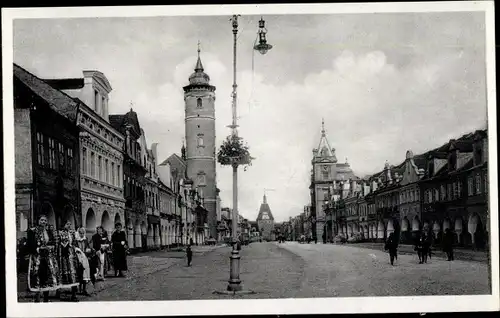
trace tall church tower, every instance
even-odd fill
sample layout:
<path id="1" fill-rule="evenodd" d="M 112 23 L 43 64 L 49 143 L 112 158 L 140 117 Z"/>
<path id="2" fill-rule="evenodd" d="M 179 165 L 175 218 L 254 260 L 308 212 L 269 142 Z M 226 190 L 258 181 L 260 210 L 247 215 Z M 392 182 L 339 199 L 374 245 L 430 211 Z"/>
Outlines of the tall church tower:
<path id="1" fill-rule="evenodd" d="M 209 84 L 210 78 L 204 71 L 200 56 L 200 49 L 198 46 L 198 57 L 194 72 L 189 78 L 189 85 L 183 87 L 184 91 L 185 109 L 185 129 L 187 173 L 188 177 L 194 182 L 194 186 L 199 188 L 204 199 L 204 205 L 208 212 L 207 222 L 209 227 L 209 233 L 213 238 L 217 238 L 217 222 L 216 205 L 217 201 L 216 184 L 216 170 L 215 117 L 215 87 Z"/>
<path id="2" fill-rule="evenodd" d="M 313 237 L 317 238 L 318 242 L 322 242 L 324 232 L 326 236 L 326 217 L 324 209 L 324 204 L 330 199 L 329 194 L 337 194 L 341 192 L 342 187 L 349 183 L 349 180 L 355 180 L 360 179 L 355 176 L 348 163 L 339 163 L 335 153 L 335 148 L 331 147 L 327 138 L 323 119 L 320 141 L 318 147 L 313 149 L 313 157 L 311 162 L 313 167 L 311 177 L 311 183 L 310 187 L 311 193 L 311 201 L 312 213 L 316 222 L 312 230 Z"/>

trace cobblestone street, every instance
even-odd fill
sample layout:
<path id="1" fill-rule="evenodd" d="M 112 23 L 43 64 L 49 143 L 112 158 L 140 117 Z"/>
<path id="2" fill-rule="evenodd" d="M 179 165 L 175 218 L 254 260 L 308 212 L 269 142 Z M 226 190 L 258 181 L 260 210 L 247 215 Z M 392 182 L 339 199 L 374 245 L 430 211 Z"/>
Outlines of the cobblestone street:
<path id="1" fill-rule="evenodd" d="M 316 297 L 383 296 L 464 295 L 490 294 L 488 265 L 484 263 L 455 260 L 449 263 L 441 258 L 433 258 L 426 264 L 418 264 L 418 255 L 399 255 L 394 267 L 390 265 L 388 253 L 382 251 L 362 248 L 346 245 L 301 244 L 294 242 L 288 242 L 279 246 L 302 257 L 307 264 L 300 294 L 301 297 Z"/>
<path id="2" fill-rule="evenodd" d="M 439 258 L 430 259 L 428 264 L 419 265 L 416 255 L 400 255 L 395 267 L 390 266 L 387 253 L 381 251 L 344 245 L 302 244 L 288 242 L 283 244 L 271 243 L 255 243 L 242 247 L 241 276 L 245 288 L 257 292 L 251 295 L 237 296 L 233 298 L 346 297 L 355 296 L 470 295 L 490 293 L 488 267 L 485 263 L 456 260 L 452 263 Z M 112 278 L 113 284 L 99 289 L 90 297 L 80 299 L 87 301 L 146 300 L 227 299 L 233 297 L 214 294 L 214 290 L 225 290 L 229 274 L 230 247 L 220 247 L 208 253 L 195 253 L 192 267 L 187 267 L 185 260 L 180 258 L 161 265 L 162 252 L 157 252 L 156 261 L 149 260 L 147 272 L 138 276 L 131 275 L 123 280 Z"/>

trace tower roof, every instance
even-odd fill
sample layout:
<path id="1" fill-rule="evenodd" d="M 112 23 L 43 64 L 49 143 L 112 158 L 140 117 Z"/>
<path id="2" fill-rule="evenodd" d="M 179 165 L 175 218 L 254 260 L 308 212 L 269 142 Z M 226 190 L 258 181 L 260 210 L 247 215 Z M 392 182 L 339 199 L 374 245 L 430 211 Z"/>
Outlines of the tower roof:
<path id="1" fill-rule="evenodd" d="M 264 194 L 263 198 L 263 202 L 260 207 L 257 219 L 257 221 L 262 220 L 269 220 L 274 221 L 274 218 L 272 214 L 269 206 L 267 202 L 267 198 L 265 194 Z"/>
<path id="2" fill-rule="evenodd" d="M 322 125 L 321 136 L 320 141 L 318 147 L 315 152 L 315 157 L 317 157 L 329 159 L 333 161 L 333 162 L 337 162 L 337 159 L 335 153 L 335 149 L 331 147 L 328 140 L 326 136 L 326 132 L 324 126 L 324 118 L 322 121 Z"/>
<path id="3" fill-rule="evenodd" d="M 210 79 L 210 78 L 204 71 L 200 55 L 200 44 L 198 41 L 198 57 L 197 62 L 194 69 L 195 72 L 191 74 L 190 78 L 189 76 L 189 81 L 191 85 L 209 85 Z"/>

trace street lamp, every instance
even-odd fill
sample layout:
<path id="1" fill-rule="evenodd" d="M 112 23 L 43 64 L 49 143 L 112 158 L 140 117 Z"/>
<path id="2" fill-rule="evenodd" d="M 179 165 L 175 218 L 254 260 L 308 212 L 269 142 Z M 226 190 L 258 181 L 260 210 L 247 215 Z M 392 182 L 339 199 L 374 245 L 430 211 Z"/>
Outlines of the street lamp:
<path id="1" fill-rule="evenodd" d="M 235 294 L 254 293 L 250 291 L 243 291 L 241 281 L 239 277 L 240 271 L 240 255 L 237 247 L 238 215 L 238 196 L 237 175 L 238 163 L 232 163 L 233 173 L 233 194 L 232 227 L 232 242 L 233 247 L 230 258 L 230 277 L 228 286 L 226 291 L 221 292 L 217 291 L 216 293 L 231 294 Z M 232 129 L 232 136 L 238 138 L 237 126 L 237 85 L 236 81 L 237 67 L 237 45 L 238 19 L 239 15 L 234 15 L 230 20 L 232 22 L 233 44 L 233 65 L 232 118 L 232 124 L 228 127 Z M 267 43 L 266 36 L 267 30 L 265 27 L 265 22 L 262 18 L 259 22 L 259 44 L 254 45 L 254 49 L 258 51 L 262 54 L 266 54 L 273 46 Z"/>

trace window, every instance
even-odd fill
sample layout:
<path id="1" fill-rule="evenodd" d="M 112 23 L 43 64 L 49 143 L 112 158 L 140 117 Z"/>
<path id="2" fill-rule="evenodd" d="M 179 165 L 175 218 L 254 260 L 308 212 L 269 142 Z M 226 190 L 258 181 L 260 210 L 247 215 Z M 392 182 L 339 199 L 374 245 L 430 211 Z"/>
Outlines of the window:
<path id="1" fill-rule="evenodd" d="M 473 177 L 471 176 L 469 176 L 467 182 L 468 192 L 468 196 L 472 196 L 474 194 L 473 185 Z"/>
<path id="2" fill-rule="evenodd" d="M 420 200 L 420 192 L 418 188 L 416 190 L 416 200 Z"/>
<path id="3" fill-rule="evenodd" d="M 439 200 L 439 191 L 436 187 L 436 189 L 434 189 L 434 201 L 438 202 Z"/>
<path id="4" fill-rule="evenodd" d="M 446 190 L 444 185 L 441 185 L 440 188 L 440 193 L 441 201 L 445 201 L 446 199 Z"/>
<path id="5" fill-rule="evenodd" d="M 202 137 L 198 137 L 198 141 L 197 143 L 198 147 L 204 147 L 203 137 L 202 139 Z"/>
<path id="6" fill-rule="evenodd" d="M 458 197 L 458 189 L 457 182 L 453 182 L 453 199 L 459 198 Z"/>
<path id="7" fill-rule="evenodd" d="M 488 193 L 488 178 L 487 174 L 485 174 L 484 179 L 484 192 L 487 193 Z"/>
<path id="8" fill-rule="evenodd" d="M 65 170 L 65 152 L 64 145 L 60 143 L 58 145 L 59 154 L 58 158 L 59 162 L 59 168 L 61 171 Z"/>
<path id="9" fill-rule="evenodd" d="M 202 100 L 203 99 L 199 98 L 197 100 L 197 108 L 202 108 Z"/>
<path id="10" fill-rule="evenodd" d="M 56 169 L 56 144 L 55 140 L 49 137 L 48 139 L 49 145 L 49 168 L 54 169 Z"/>
<path id="11" fill-rule="evenodd" d="M 42 133 L 38 132 L 37 133 L 37 161 L 40 166 L 44 166 L 45 161 L 44 158 L 44 137 Z"/>
<path id="12" fill-rule="evenodd" d="M 82 151 L 82 172 L 85 176 L 87 173 L 87 152 L 86 148 L 83 148 Z"/>
<path id="13" fill-rule="evenodd" d="M 99 114 L 100 114 L 99 103 L 99 94 L 97 90 L 94 90 L 94 110 Z"/>
<path id="14" fill-rule="evenodd" d="M 109 183 L 109 163 L 108 159 L 105 159 L 104 162 L 104 176 L 106 183 Z"/>
<path id="15" fill-rule="evenodd" d="M 457 182 L 457 197 L 460 198 L 462 197 L 462 183 L 459 179 Z"/>
<path id="16" fill-rule="evenodd" d="M 104 96 L 101 99 L 101 112 L 102 116 L 105 116 L 106 110 L 106 100 Z"/>
<path id="17" fill-rule="evenodd" d="M 206 183 L 206 175 L 204 173 L 200 173 L 199 175 L 198 173 L 198 184 L 201 185 L 205 185 Z"/>
<path id="18" fill-rule="evenodd" d="M 478 174 L 476 174 L 476 190 L 475 188 L 476 194 L 481 194 L 481 187 L 482 179 L 481 181 L 481 176 L 478 172 Z"/>
<path id="19" fill-rule="evenodd" d="M 449 184 L 447 184 L 447 200 L 452 200 L 452 186 L 449 182 Z"/>
<path id="20" fill-rule="evenodd" d="M 111 184 L 114 185 L 115 185 L 115 166 L 114 162 L 111 162 Z"/>
<path id="21" fill-rule="evenodd" d="M 121 187 L 122 186 L 122 182 L 120 181 L 122 181 L 121 176 L 122 175 L 121 172 L 121 166 L 119 165 L 117 165 L 117 185 Z"/>
<path id="22" fill-rule="evenodd" d="M 72 175 L 73 171 L 74 163 L 73 153 L 73 149 L 71 148 L 67 148 L 67 173 L 68 175 Z"/>
<path id="23" fill-rule="evenodd" d="M 98 178 L 101 182 L 103 180 L 103 176 L 102 161 L 102 156 L 99 155 L 98 158 Z"/>
<path id="24" fill-rule="evenodd" d="M 90 175 L 94 178 L 96 177 L 95 160 L 95 153 L 93 152 L 91 152 L 90 161 Z"/>
<path id="25" fill-rule="evenodd" d="M 431 203 L 433 202 L 433 191 L 432 189 L 428 191 L 428 195 L 429 197 L 428 202 Z"/>

